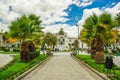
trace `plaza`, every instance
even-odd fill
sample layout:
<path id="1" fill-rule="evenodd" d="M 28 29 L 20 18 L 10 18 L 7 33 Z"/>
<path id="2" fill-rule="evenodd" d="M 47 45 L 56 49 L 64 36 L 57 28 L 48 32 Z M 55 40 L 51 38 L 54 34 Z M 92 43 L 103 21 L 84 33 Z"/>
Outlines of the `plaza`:
<path id="1" fill-rule="evenodd" d="M 120 80 L 120 22 L 120 0 L 51 0 L 53 1 L 47 0 L 1 0 L 0 3 L 0 80 Z"/>

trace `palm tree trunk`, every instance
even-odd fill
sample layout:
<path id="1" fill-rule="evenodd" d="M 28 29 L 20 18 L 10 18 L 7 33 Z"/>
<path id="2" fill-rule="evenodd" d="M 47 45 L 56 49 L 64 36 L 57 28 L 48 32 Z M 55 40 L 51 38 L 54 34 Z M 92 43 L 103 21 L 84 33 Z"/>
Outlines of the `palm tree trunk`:
<path id="1" fill-rule="evenodd" d="M 97 40 L 96 49 L 95 59 L 96 63 L 104 63 L 104 47 L 103 46 L 104 44 L 102 39 L 98 38 Z"/>
<path id="2" fill-rule="evenodd" d="M 55 46 L 53 44 L 52 49 L 53 52 L 55 47 Z"/>
<path id="3" fill-rule="evenodd" d="M 25 62 L 29 60 L 29 53 L 28 55 L 29 50 L 28 46 L 29 46 L 27 42 L 23 41 L 22 41 L 20 55 L 21 53 L 21 61 L 24 61 Z"/>
<path id="4" fill-rule="evenodd" d="M 93 58 L 95 58 L 96 50 L 95 44 L 95 40 L 93 40 L 91 46 L 91 52 L 90 50 L 91 54 L 91 58 L 95 59 Z"/>

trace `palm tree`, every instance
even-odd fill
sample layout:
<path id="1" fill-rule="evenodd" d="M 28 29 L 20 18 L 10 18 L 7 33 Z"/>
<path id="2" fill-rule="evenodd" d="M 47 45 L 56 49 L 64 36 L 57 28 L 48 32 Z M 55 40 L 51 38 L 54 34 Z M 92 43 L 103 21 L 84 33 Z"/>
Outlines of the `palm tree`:
<path id="1" fill-rule="evenodd" d="M 47 48 L 50 48 L 51 44 L 52 37 L 52 33 L 48 32 L 47 32 L 44 38 L 44 41 L 47 46 Z"/>
<path id="2" fill-rule="evenodd" d="M 117 13 L 115 18 L 119 24 L 120 26 L 120 11 L 118 14 Z"/>
<path id="3" fill-rule="evenodd" d="M 40 25 L 42 21 L 38 19 L 40 18 L 38 17 L 33 14 L 29 16 L 28 17 L 24 15 L 20 18 L 17 18 L 17 20 L 13 21 L 10 26 L 9 29 L 10 27 L 10 34 L 12 37 L 16 37 L 20 39 L 24 39 L 30 37 L 35 31 L 36 33 L 38 29 L 39 33 L 43 28 L 40 27 L 39 25 Z"/>
<path id="4" fill-rule="evenodd" d="M 32 40 L 37 48 L 41 47 L 39 46 L 42 45 L 44 37 L 44 33 L 42 32 L 34 32 L 28 39 L 28 40 Z"/>
<path id="5" fill-rule="evenodd" d="M 89 45 L 91 45 L 91 53 L 93 58 L 95 58 L 97 64 L 98 63 L 103 63 L 104 61 L 104 45 L 109 42 L 110 43 L 111 38 L 114 38 L 111 33 L 113 28 L 116 26 L 116 22 L 112 20 L 111 15 L 107 13 L 104 13 L 99 16 L 97 16 L 97 15 L 93 13 L 93 15 L 86 19 L 86 20 L 83 26 L 84 30 L 81 34 L 83 34 L 85 30 L 86 34 L 80 36 L 85 39 L 80 39 L 85 42 L 85 40 L 87 41 L 86 39 L 90 40 Z"/>
<path id="6" fill-rule="evenodd" d="M 6 43 L 9 37 L 10 37 L 8 32 L 4 32 L 2 37 L 4 42 Z"/>
<path id="7" fill-rule="evenodd" d="M 57 38 L 54 34 L 51 39 L 51 45 L 53 46 L 52 49 L 53 47 L 53 51 L 57 43 Z"/>
<path id="8" fill-rule="evenodd" d="M 116 15 L 115 19 L 118 23 L 118 27 L 117 27 L 120 32 L 120 12 L 117 14 Z M 119 39 L 117 40 L 118 46 L 120 43 L 120 39 Z M 119 38 L 120 38 L 120 34 L 119 33 Z"/>
<path id="9" fill-rule="evenodd" d="M 74 43 L 74 48 L 77 49 L 78 49 L 78 40 L 75 40 Z"/>
<path id="10" fill-rule="evenodd" d="M 32 34 L 30 32 L 33 28 L 30 26 L 32 23 L 29 18 L 28 19 L 25 15 L 20 18 L 17 18 L 17 20 L 13 21 L 10 26 L 9 29 L 10 27 L 10 36 L 13 37 L 17 38 L 25 40 L 24 39 L 26 38 L 30 35 Z"/>
<path id="11" fill-rule="evenodd" d="M 28 16 L 23 15 L 22 17 L 16 19 L 15 21 L 11 22 L 11 25 L 9 26 L 10 32 L 10 36 L 16 38 L 20 39 L 22 41 L 21 48 L 21 61 L 23 56 L 24 58 L 23 54 L 26 53 L 27 53 L 26 56 L 25 54 L 27 61 L 28 59 L 28 52 L 32 50 L 30 49 L 29 51 L 28 47 L 28 43 L 30 43 L 25 41 L 29 39 L 32 40 L 30 39 L 34 32 L 37 32 L 37 29 L 41 26 L 39 26 L 42 21 L 38 19 L 40 18 L 34 15 L 31 15 L 27 17 Z M 32 44 L 33 47 L 33 42 L 31 42 Z M 33 48 L 35 49 L 34 46 Z"/>
<path id="12" fill-rule="evenodd" d="M 46 34 L 44 38 L 43 46 L 43 50 L 44 48 L 46 43 L 47 50 L 48 48 L 47 53 L 48 55 L 52 54 L 51 51 L 55 49 L 54 48 L 57 42 L 57 37 L 51 33 L 50 32 L 46 33 Z"/>
<path id="13" fill-rule="evenodd" d="M 33 34 L 31 35 L 26 39 L 31 40 L 35 43 L 36 47 L 40 47 L 38 46 L 42 45 L 44 34 L 45 33 L 41 30 L 45 28 L 40 26 L 40 25 L 42 22 L 43 21 L 38 19 L 41 18 L 35 15 L 36 14 L 32 14 L 27 17 L 31 20 L 32 23 L 30 24 L 31 26 L 29 27 L 32 27 L 28 30 L 30 30 L 30 34 Z"/>
<path id="14" fill-rule="evenodd" d="M 97 28 L 96 27 L 98 22 L 98 18 L 95 13 L 94 15 L 93 13 L 93 16 L 91 16 L 88 18 L 86 20 L 83 26 L 85 28 L 81 31 L 80 36 L 81 34 L 80 38 L 82 41 L 88 44 L 88 46 L 91 46 L 91 58 L 95 58 L 96 48 L 95 42 L 96 38 L 96 34 L 95 36 Z M 82 40 L 82 38 L 83 38 L 83 39 Z M 84 40 L 84 38 L 85 38 L 85 39 Z"/>
<path id="15" fill-rule="evenodd" d="M 49 32 L 47 33 L 46 34 L 44 38 L 44 41 L 47 45 L 48 48 L 51 48 L 52 45 L 53 50 L 57 42 L 57 37 L 51 33 Z"/>

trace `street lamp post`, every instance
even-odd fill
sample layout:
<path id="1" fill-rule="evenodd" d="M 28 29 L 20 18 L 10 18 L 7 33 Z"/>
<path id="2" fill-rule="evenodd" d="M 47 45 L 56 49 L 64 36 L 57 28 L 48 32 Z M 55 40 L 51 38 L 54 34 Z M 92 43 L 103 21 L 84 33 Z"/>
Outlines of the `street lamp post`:
<path id="1" fill-rule="evenodd" d="M 77 41 L 78 39 L 78 55 L 79 53 L 79 27 L 76 23 L 76 25 L 78 32 L 78 36 Z"/>
<path id="2" fill-rule="evenodd" d="M 78 43 L 78 49 L 77 52 L 78 50 L 77 54 L 79 54 L 79 27 L 77 23 L 76 26 L 78 31 L 78 39 L 77 37 Z M 76 15 L 75 20 L 77 22 L 78 18 Z"/>

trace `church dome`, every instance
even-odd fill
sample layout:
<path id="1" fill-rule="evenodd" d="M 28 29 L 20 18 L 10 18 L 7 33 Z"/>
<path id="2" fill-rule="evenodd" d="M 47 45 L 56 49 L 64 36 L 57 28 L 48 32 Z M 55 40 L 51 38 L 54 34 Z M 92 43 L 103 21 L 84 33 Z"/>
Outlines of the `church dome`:
<path id="1" fill-rule="evenodd" d="M 64 35 L 66 33 L 62 30 L 64 29 L 62 27 L 58 33 L 60 35 Z"/>

